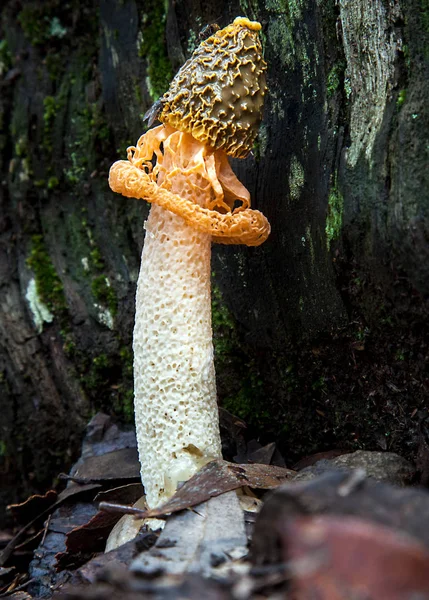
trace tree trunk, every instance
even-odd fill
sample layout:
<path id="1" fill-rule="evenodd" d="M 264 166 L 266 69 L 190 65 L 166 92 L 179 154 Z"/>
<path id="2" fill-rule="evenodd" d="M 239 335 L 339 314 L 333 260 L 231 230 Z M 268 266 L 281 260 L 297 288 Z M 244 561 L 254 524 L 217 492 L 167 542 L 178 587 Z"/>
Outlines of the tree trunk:
<path id="1" fill-rule="evenodd" d="M 272 224 L 272 235 L 261 248 L 214 247 L 213 319 L 219 399 L 225 407 L 247 420 L 263 441 L 277 439 L 288 461 L 317 450 L 337 446 L 393 449 L 412 456 L 417 448 L 419 422 L 427 416 L 428 347 L 427 324 L 429 281 L 428 167 L 429 7 L 426 0 L 283 0 L 201 3 L 190 0 L 155 2 L 101 0 L 100 4 L 8 0 L 2 10 L 0 53 L 0 329 L 0 386 L 2 415 L 0 429 L 0 505 L 21 498 L 25 492 L 46 488 L 58 472 L 66 470 L 78 447 L 84 425 L 93 411 L 102 409 L 132 422 L 132 334 L 135 290 L 148 207 L 143 202 L 115 196 L 107 186 L 108 169 L 143 132 L 142 115 L 167 88 L 171 77 L 197 45 L 199 29 L 216 20 L 222 27 L 240 15 L 261 21 L 269 87 L 264 119 L 252 157 L 232 161 L 234 170 L 252 194 L 252 206 L 263 211 Z"/>

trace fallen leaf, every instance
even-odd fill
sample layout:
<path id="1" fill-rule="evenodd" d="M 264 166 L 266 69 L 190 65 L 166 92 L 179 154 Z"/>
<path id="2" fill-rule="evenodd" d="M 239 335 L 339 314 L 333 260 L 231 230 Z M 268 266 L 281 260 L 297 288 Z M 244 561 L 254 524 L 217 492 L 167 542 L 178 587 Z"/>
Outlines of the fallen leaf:
<path id="1" fill-rule="evenodd" d="M 55 567 L 57 571 L 74 568 L 82 564 L 94 553 L 103 552 L 106 544 L 107 537 L 114 526 L 120 518 L 120 514 L 115 514 L 103 512 L 97 512 L 87 523 L 74 528 L 66 534 L 66 551 L 57 554 Z"/>
<path id="2" fill-rule="evenodd" d="M 29 530 L 36 524 L 43 520 L 49 515 L 62 506 L 71 498 L 76 499 L 101 488 L 100 484 L 79 485 L 75 484 L 62 492 L 58 497 L 57 501 L 46 509 L 23 527 L 20 530 L 9 542 L 0 554 L 0 566 L 4 565 L 14 551 L 16 547 L 22 543 Z"/>
<path id="3" fill-rule="evenodd" d="M 253 464 L 238 465 L 221 460 L 217 460 L 209 463 L 204 467 L 189 480 L 183 484 L 175 494 L 167 503 L 160 507 L 145 511 L 137 508 L 116 505 L 105 502 L 100 503 L 100 510 L 116 511 L 136 515 L 141 518 L 156 517 L 176 512 L 199 504 L 215 496 L 246 486 L 259 489 L 274 489 L 292 477 L 296 473 L 288 469 L 269 465 Z"/>
<path id="4" fill-rule="evenodd" d="M 248 459 L 249 463 L 255 463 L 268 465 L 270 464 L 276 449 L 276 443 L 272 442 L 256 450 L 248 455 Z"/>
<path id="5" fill-rule="evenodd" d="M 90 456 L 83 461 L 72 471 L 71 475 L 66 475 L 62 474 L 62 478 L 68 479 L 82 484 L 99 483 L 110 481 L 136 480 L 140 481 L 140 467 L 136 448 L 124 448 L 96 456 Z"/>
<path id="6" fill-rule="evenodd" d="M 71 577 L 70 584 L 75 585 L 86 583 L 93 583 L 98 580 L 103 572 L 113 564 L 116 569 L 120 565 L 129 566 L 132 561 L 138 553 L 147 550 L 153 546 L 157 540 L 158 536 L 152 532 L 141 534 L 134 539 L 107 553 L 102 553 L 95 556 L 73 573 Z"/>
<path id="7" fill-rule="evenodd" d="M 113 527 L 120 518 L 120 514 L 115 514 L 103 512 L 99 512 L 93 516 L 85 523 L 67 531 L 65 543 L 65 551 L 57 553 L 55 567 L 57 571 L 74 568 L 84 563 L 92 554 L 104 551 L 107 538 Z M 113 502 L 129 503 L 133 504 L 145 493 L 142 484 L 129 484 L 101 492 L 94 499 L 96 502 L 101 500 Z"/>
<path id="8" fill-rule="evenodd" d="M 11 512 L 14 518 L 18 523 L 25 524 L 34 519 L 55 503 L 58 497 L 57 492 L 53 490 L 50 490 L 43 495 L 34 495 L 29 497 L 28 499 L 21 503 L 8 505 L 8 508 Z"/>
<path id="9" fill-rule="evenodd" d="M 101 484 L 92 483 L 86 484 L 82 484 L 74 483 L 69 485 L 60 493 L 58 497 L 58 502 L 52 507 L 57 508 L 61 504 L 72 499 L 81 501 L 88 496 L 91 500 L 94 495 L 93 493 L 102 488 Z"/>
<path id="10" fill-rule="evenodd" d="M 144 495 L 144 489 L 140 482 L 126 485 L 99 492 L 95 498 L 96 503 L 101 501 L 128 504 L 133 504 Z"/>

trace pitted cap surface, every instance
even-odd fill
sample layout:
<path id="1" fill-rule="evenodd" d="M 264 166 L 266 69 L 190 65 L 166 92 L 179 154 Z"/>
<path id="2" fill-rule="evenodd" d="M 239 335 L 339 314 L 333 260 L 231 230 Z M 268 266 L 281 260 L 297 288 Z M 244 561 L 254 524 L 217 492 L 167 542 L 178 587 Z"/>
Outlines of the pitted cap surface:
<path id="1" fill-rule="evenodd" d="M 171 126 L 180 131 L 189 133 L 196 139 L 216 149 L 221 149 L 231 156 L 238 158 L 245 158 L 252 148 L 261 121 L 264 98 L 266 91 L 266 64 L 262 56 L 262 48 L 258 33 L 261 27 L 259 23 L 251 21 L 243 17 L 237 17 L 232 24 L 218 31 L 200 44 L 191 57 L 178 72 L 166 93 L 162 98 L 162 109 L 158 117 L 160 121 Z"/>

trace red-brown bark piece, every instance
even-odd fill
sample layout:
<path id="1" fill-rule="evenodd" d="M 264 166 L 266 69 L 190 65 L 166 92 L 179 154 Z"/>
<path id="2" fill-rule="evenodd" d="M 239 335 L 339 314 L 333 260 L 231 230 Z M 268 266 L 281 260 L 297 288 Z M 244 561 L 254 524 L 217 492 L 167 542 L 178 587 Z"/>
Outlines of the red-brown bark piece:
<path id="1" fill-rule="evenodd" d="M 424 546 L 411 537 L 383 526 L 360 519 L 348 517 L 317 516 L 319 517 L 300 517 L 278 523 L 284 561 L 291 566 L 291 595 L 302 600 L 313 598 L 320 600 L 349 600 L 353 598 L 369 598 L 373 600 L 408 600 L 412 598 L 427 598 L 429 594 L 429 553 Z"/>
<path id="2" fill-rule="evenodd" d="M 357 477 L 358 471 L 344 471 L 330 472 L 309 481 L 287 484 L 275 491 L 265 503 L 257 519 L 252 544 L 252 553 L 256 564 L 265 564 L 279 561 L 278 542 L 276 535 L 278 524 L 291 518 L 312 515 L 328 514 L 333 516 L 354 517 L 365 519 L 410 535 L 429 549 L 429 494 L 427 490 L 416 488 L 400 488 L 364 477 Z"/>

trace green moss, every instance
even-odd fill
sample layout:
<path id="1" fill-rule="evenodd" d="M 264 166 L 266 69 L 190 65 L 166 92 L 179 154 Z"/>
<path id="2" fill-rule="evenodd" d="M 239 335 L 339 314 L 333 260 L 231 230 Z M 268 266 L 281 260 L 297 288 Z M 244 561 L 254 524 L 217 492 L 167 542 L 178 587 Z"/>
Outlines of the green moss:
<path id="1" fill-rule="evenodd" d="M 75 151 L 71 151 L 69 158 L 69 166 L 64 172 L 67 181 L 73 186 L 81 182 L 85 174 L 87 167 L 87 160 L 86 156 L 82 154 Z"/>
<path id="2" fill-rule="evenodd" d="M 71 359 L 76 355 L 77 346 L 73 339 L 71 337 L 70 333 L 67 331 L 61 331 L 61 337 L 62 335 L 64 341 L 63 346 L 63 350 L 66 356 Z"/>
<path id="3" fill-rule="evenodd" d="M 18 20 L 25 36 L 32 46 L 39 46 L 44 44 L 52 38 L 62 39 L 67 33 L 67 29 L 61 23 L 59 18 L 56 13 L 58 9 L 54 2 L 42 3 L 30 2 L 25 5 L 18 15 Z"/>
<path id="4" fill-rule="evenodd" d="M 56 51 L 49 51 L 44 61 L 51 81 L 55 81 L 59 79 L 60 75 L 64 72 L 64 61 L 61 55 Z"/>
<path id="5" fill-rule="evenodd" d="M 272 425 L 272 417 L 266 407 L 265 398 L 265 384 L 253 362 L 247 364 L 248 375 L 243 381 L 239 390 L 236 394 L 226 397 L 223 401 L 224 408 L 233 414 L 245 420 L 248 424 L 257 426 L 259 428 L 266 427 Z"/>
<path id="6" fill-rule="evenodd" d="M 165 40 L 165 25 L 168 6 L 166 1 L 153 0 L 149 0 L 145 4 L 145 11 L 142 18 L 142 33 L 138 50 L 139 56 L 146 59 L 147 63 L 147 75 L 148 89 L 153 101 L 156 101 L 167 90 L 172 77 L 171 65 L 168 58 Z"/>
<path id="7" fill-rule="evenodd" d="M 398 97 L 396 103 L 397 107 L 400 108 L 402 107 L 406 100 L 407 92 L 406 88 L 399 91 Z"/>
<path id="8" fill-rule="evenodd" d="M 190 30 L 188 36 L 187 45 L 186 47 L 188 55 L 191 55 L 197 47 L 198 45 L 198 38 L 197 34 L 194 30 Z"/>
<path id="9" fill-rule="evenodd" d="M 48 181 L 47 184 L 47 188 L 50 190 L 52 190 L 59 186 L 59 181 L 57 177 L 53 176 L 51 176 Z"/>
<path id="10" fill-rule="evenodd" d="M 131 347 L 124 346 L 120 350 L 119 355 L 121 359 L 122 363 L 122 373 L 124 377 L 131 378 L 133 377 L 133 355 Z"/>
<path id="11" fill-rule="evenodd" d="M 339 61 L 338 63 L 333 66 L 329 73 L 327 77 L 326 86 L 326 92 L 328 98 L 332 97 L 340 88 L 342 81 L 343 83 L 344 77 L 345 64 L 343 61 Z"/>
<path id="12" fill-rule="evenodd" d="M 267 34 L 267 38 L 276 56 L 278 56 L 282 64 L 286 67 L 293 68 L 297 67 L 301 70 L 303 81 L 306 85 L 314 75 L 312 68 L 312 61 L 307 50 L 311 50 L 317 58 L 317 44 L 303 41 L 309 37 L 307 25 L 302 17 L 304 3 L 297 0 L 268 0 L 266 4 L 266 9 L 271 15 L 268 23 Z M 299 43 L 294 43 L 296 38 Z M 273 89 L 269 92 L 273 95 Z"/>
<path id="13" fill-rule="evenodd" d="M 53 96 L 48 96 L 44 98 L 44 112 L 43 117 L 45 128 L 51 126 L 56 115 L 58 111 L 62 106 L 63 102 L 59 99 Z"/>
<path id="14" fill-rule="evenodd" d="M 336 184 L 334 184 L 330 191 L 328 199 L 328 209 L 325 228 L 327 249 L 329 250 L 332 241 L 340 236 L 343 221 L 344 199 Z"/>
<path id="15" fill-rule="evenodd" d="M 296 63 L 295 50 L 295 46 L 292 31 L 293 33 L 292 23 L 287 13 L 281 16 L 273 17 L 269 22 L 267 32 L 267 38 L 273 48 L 278 53 L 281 63 L 285 66 L 291 67 Z"/>
<path id="16" fill-rule="evenodd" d="M 133 389 L 128 389 L 121 393 L 118 401 L 114 405 L 114 409 L 121 415 L 125 422 L 130 423 L 134 422 L 134 393 Z"/>
<path id="17" fill-rule="evenodd" d="M 114 411 L 126 422 L 133 422 L 134 418 L 134 401 L 133 378 L 133 355 L 131 346 L 123 346 L 119 352 L 119 356 L 121 368 L 121 381 L 118 387 L 118 393 L 113 405 Z"/>
<path id="18" fill-rule="evenodd" d="M 32 246 L 30 254 L 26 261 L 27 265 L 34 273 L 37 293 L 42 301 L 54 315 L 64 317 L 67 312 L 67 306 L 65 298 L 63 285 L 54 267 L 41 235 L 34 235 L 32 238 Z"/>
<path id="19" fill-rule="evenodd" d="M 81 384 L 90 397 L 94 397 L 97 407 L 106 410 L 113 411 L 122 420 L 126 422 L 132 422 L 134 417 L 133 398 L 133 361 L 131 347 L 122 346 L 119 351 L 112 354 L 101 353 L 94 356 L 80 355 L 79 360 L 81 364 L 81 373 L 80 378 Z M 100 398 L 106 399 L 100 403 Z"/>
<path id="20" fill-rule="evenodd" d="M 103 386 L 107 385 L 109 378 L 110 362 L 109 358 L 106 354 L 102 353 L 93 358 L 86 373 L 81 376 L 81 381 L 86 390 L 99 392 Z"/>
<path id="21" fill-rule="evenodd" d="M 46 152 L 51 153 L 53 149 L 53 133 L 55 118 L 59 111 L 64 107 L 65 101 L 63 93 L 61 93 L 57 96 L 48 96 L 44 98 L 43 105 L 44 109 L 43 116 L 44 125 L 43 146 Z"/>
<path id="22" fill-rule="evenodd" d="M 84 182 L 90 171 L 96 168 L 98 154 L 103 154 L 110 137 L 110 129 L 97 103 L 92 103 L 76 111 L 71 120 L 72 132 L 67 142 L 67 147 L 69 158 L 69 164 L 65 171 L 66 180 L 73 186 Z"/>
<path id="23" fill-rule="evenodd" d="M 97 302 L 107 307 L 109 310 L 112 316 L 115 316 L 117 312 L 117 300 L 115 292 L 111 286 L 109 279 L 105 275 L 101 275 L 96 277 L 92 280 L 91 287 L 92 293 Z"/>
<path id="24" fill-rule="evenodd" d="M 58 38 L 60 39 L 64 37 L 67 33 L 67 28 L 63 27 L 58 17 L 54 16 L 51 20 L 49 26 L 49 33 L 50 37 Z"/>
<path id="25" fill-rule="evenodd" d="M 94 248 L 90 253 L 91 262 L 96 269 L 103 269 L 104 267 L 104 262 L 100 251 L 98 248 Z"/>
<path id="26" fill-rule="evenodd" d="M 22 158 L 27 157 L 28 149 L 28 142 L 26 137 L 24 136 L 20 136 L 15 144 L 14 149 L 15 155 L 20 158 Z"/>
<path id="27" fill-rule="evenodd" d="M 34 3 L 29 3 L 18 13 L 18 21 L 22 28 L 24 34 L 27 39 L 32 45 L 36 46 L 44 43 L 49 36 L 49 26 L 45 14 L 44 16 L 42 6 L 38 6 Z"/>

